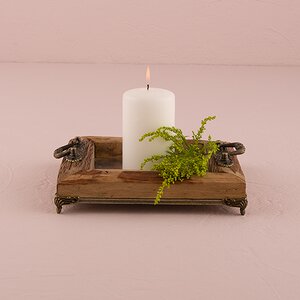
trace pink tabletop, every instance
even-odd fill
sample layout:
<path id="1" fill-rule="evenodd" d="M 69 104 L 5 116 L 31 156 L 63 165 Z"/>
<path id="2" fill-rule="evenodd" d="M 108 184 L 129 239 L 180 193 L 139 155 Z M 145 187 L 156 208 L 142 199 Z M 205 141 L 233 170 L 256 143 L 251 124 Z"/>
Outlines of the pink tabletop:
<path id="1" fill-rule="evenodd" d="M 176 95 L 176 123 L 187 135 L 199 127 L 200 120 L 208 115 L 217 115 L 217 119 L 206 128 L 213 138 L 244 143 L 248 151 L 239 158 L 246 176 L 249 205 L 243 217 L 237 209 L 226 207 L 172 207 L 90 206 L 86 205 L 65 207 L 61 215 L 56 214 L 53 202 L 56 180 L 60 162 L 52 157 L 53 150 L 77 135 L 98 135 L 121 136 L 121 96 L 126 89 L 144 86 L 144 65 L 22 64 L 0 64 L 0 237 L 0 299 L 102 299 L 159 300 L 180 299 L 300 299 L 300 253 L 299 230 L 300 223 L 299 180 L 300 141 L 299 137 L 300 67 L 211 67 L 189 66 L 152 66 L 152 85 L 172 90 Z"/>

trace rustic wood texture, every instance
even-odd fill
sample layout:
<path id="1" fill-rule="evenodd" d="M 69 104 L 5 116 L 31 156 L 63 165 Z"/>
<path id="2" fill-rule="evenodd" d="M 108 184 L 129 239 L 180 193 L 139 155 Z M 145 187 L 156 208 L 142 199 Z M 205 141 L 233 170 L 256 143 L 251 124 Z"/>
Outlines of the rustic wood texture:
<path id="1" fill-rule="evenodd" d="M 155 198 L 156 192 L 162 181 L 156 172 L 146 171 L 100 170 L 90 170 L 80 172 L 76 174 L 72 174 L 58 184 L 58 194 L 61 195 L 82 197 L 103 198 Z M 172 185 L 170 189 L 166 189 L 163 198 L 210 199 L 239 198 L 245 197 L 245 181 L 233 174 L 227 173 L 208 173 L 203 177 L 193 176 L 191 179 Z"/>
<path id="2" fill-rule="evenodd" d="M 93 141 L 85 137 L 80 138 L 82 139 L 85 144 L 86 149 L 86 153 L 83 159 L 79 161 L 73 162 L 67 161 L 65 157 L 63 159 L 60 168 L 58 176 L 58 185 L 65 178 L 69 175 L 82 171 L 87 170 L 93 169 L 95 164 L 94 160 L 95 156 L 95 152 L 94 151 L 95 147 Z"/>
<path id="3" fill-rule="evenodd" d="M 59 196 L 63 196 L 94 199 L 128 199 L 154 199 L 158 188 L 162 180 L 155 171 L 127 171 L 121 169 L 122 161 L 122 138 L 118 137 L 98 137 L 90 136 L 84 138 L 87 142 L 87 150 L 86 157 L 82 161 L 73 163 L 63 160 L 58 178 L 57 193 Z M 223 199 L 232 198 L 241 199 L 246 197 L 246 184 L 244 176 L 237 158 L 234 156 L 234 165 L 230 168 L 218 167 L 213 159 L 211 159 L 207 175 L 203 177 L 193 176 L 191 179 L 172 185 L 170 189 L 166 189 L 164 194 L 163 199 Z"/>

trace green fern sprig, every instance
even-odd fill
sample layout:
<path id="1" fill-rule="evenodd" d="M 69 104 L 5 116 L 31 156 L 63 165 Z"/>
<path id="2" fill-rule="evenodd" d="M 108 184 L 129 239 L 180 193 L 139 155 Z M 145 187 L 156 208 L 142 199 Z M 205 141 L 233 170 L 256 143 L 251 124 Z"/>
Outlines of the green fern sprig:
<path id="1" fill-rule="evenodd" d="M 166 141 L 171 143 L 165 155 L 152 155 L 151 157 L 145 158 L 141 165 L 142 170 L 148 162 L 153 162 L 152 170 L 158 171 L 159 174 L 163 179 L 162 183 L 158 190 L 154 203 L 155 205 L 159 203 L 165 188 L 178 181 L 182 181 L 186 179 L 190 179 L 192 175 L 203 176 L 206 174 L 211 156 L 217 152 L 218 148 L 217 142 L 212 141 L 210 134 L 207 142 L 201 142 L 202 135 L 206 129 L 207 122 L 215 119 L 215 116 L 210 116 L 201 121 L 201 125 L 197 132 L 192 132 L 192 142 L 189 143 L 183 134 L 182 130 L 175 127 L 169 127 L 165 126 L 161 127 L 154 131 L 145 134 L 140 138 L 140 142 L 146 139 L 150 142 L 157 138 L 162 138 Z"/>

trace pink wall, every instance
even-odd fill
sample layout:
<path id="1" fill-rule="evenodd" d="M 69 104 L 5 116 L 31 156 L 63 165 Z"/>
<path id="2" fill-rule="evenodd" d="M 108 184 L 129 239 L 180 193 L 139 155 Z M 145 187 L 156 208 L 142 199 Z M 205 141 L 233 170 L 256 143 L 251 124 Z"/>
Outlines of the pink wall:
<path id="1" fill-rule="evenodd" d="M 276 65 L 300 65 L 300 0 L 294 0 L 180 0 L 150 0 L 146 1 L 136 0 L 42 0 L 0 0 L 0 61 L 37 62 L 88 62 L 111 63 L 174 63 Z"/>

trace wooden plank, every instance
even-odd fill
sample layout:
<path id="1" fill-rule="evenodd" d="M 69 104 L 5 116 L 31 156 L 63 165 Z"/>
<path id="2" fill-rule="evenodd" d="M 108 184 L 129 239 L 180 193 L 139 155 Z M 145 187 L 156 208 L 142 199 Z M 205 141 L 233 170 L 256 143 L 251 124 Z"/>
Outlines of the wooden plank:
<path id="1" fill-rule="evenodd" d="M 121 158 L 122 156 L 122 138 L 120 137 L 102 137 L 88 136 L 87 138 L 94 143 L 95 147 L 95 158 L 100 158 L 107 157 L 112 158 L 117 157 Z"/>
<path id="2" fill-rule="evenodd" d="M 155 198 L 156 192 L 162 181 L 157 172 L 147 171 L 133 171 L 111 170 L 91 170 L 82 172 L 75 174 L 71 174 L 58 184 L 58 192 L 60 195 L 84 197 L 115 198 Z M 227 173 L 207 173 L 204 177 L 194 176 L 189 180 L 177 183 L 165 190 L 164 198 L 176 198 L 205 199 L 241 198 L 246 196 L 246 187 L 245 180 L 233 174 Z"/>

